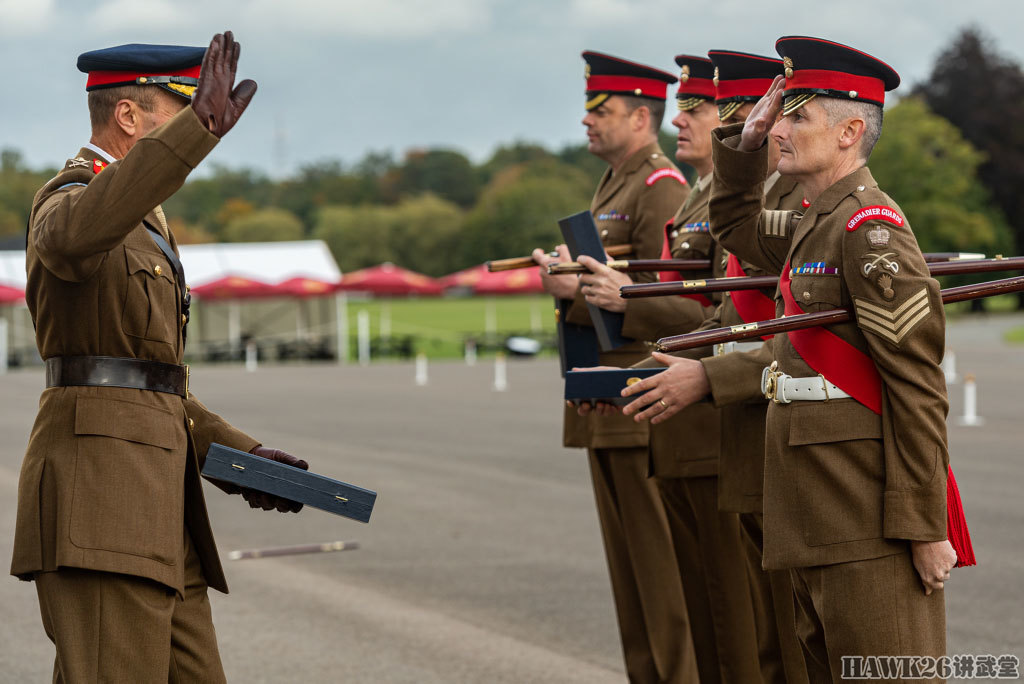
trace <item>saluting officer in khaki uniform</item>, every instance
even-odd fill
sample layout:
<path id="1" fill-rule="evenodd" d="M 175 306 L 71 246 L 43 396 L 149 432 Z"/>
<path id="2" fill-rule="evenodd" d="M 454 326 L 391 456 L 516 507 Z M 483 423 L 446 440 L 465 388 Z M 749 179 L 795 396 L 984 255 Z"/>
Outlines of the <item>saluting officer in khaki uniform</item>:
<path id="1" fill-rule="evenodd" d="M 742 258 L 780 275 L 777 315 L 850 307 L 857 315 L 854 322 L 774 336 L 772 365 L 763 375 L 768 398 L 764 494 L 764 566 L 769 570 L 791 568 L 797 605 L 797 625 L 811 682 L 840 681 L 842 656 L 889 655 L 941 656 L 945 651 L 944 583 L 956 559 L 946 531 L 946 481 L 948 462 L 945 428 L 947 401 L 940 363 L 944 347 L 944 315 L 937 282 L 931 278 L 907 219 L 897 205 L 876 185 L 865 163 L 881 131 L 883 94 L 900 84 L 895 70 L 870 55 L 830 41 L 790 36 L 776 42 L 786 70 L 744 124 L 717 130 L 711 210 L 713 235 Z M 801 213 L 763 210 L 763 189 L 769 132 L 782 148 L 778 171 L 800 181 L 810 205 Z"/>
<path id="2" fill-rule="evenodd" d="M 622 410 L 628 415 L 640 415 L 641 419 L 672 415 L 704 398 L 721 409 L 721 447 L 718 483 L 718 509 L 739 514 L 756 626 L 761 678 L 764 682 L 798 684 L 808 680 L 796 631 L 791 582 L 788 571 L 765 572 L 762 568 L 762 501 L 766 402 L 760 390 L 760 371 L 772 361 L 770 342 L 752 341 L 716 345 L 714 355 L 697 360 L 701 350 L 660 358 L 670 364 L 669 369 L 625 390 L 625 396 L 641 396 Z M 784 68 L 780 59 L 726 50 L 712 50 L 707 54 L 714 64 L 718 119 L 725 125 L 743 121 Z M 775 306 L 771 291 L 741 290 L 725 294 L 713 315 L 702 323 L 699 329 L 712 329 L 774 318 Z M 792 177 L 782 177 L 775 168 L 778 161 L 778 145 L 771 145 L 769 167 L 772 171 L 765 183 L 765 208 L 801 211 L 805 202 L 801 188 Z M 767 271 L 727 253 L 725 275 L 732 277 L 768 275 Z M 658 396 L 670 405 L 667 409 L 654 399 Z"/>
<path id="3" fill-rule="evenodd" d="M 233 87 L 239 49 L 230 32 L 215 36 L 208 49 L 171 46 L 129 45 L 82 54 L 78 67 L 87 74 L 93 138 L 34 198 L 27 244 L 27 302 L 36 325 L 38 350 L 46 363 L 47 382 L 21 471 L 12 573 L 36 583 L 44 629 L 56 647 L 54 682 L 224 682 L 207 596 L 207 587 L 228 591 L 205 509 L 198 469 L 213 441 L 305 468 L 307 464 L 278 450 L 265 449 L 209 411 L 187 389 L 188 370 L 182 364 L 189 300 L 174 242 L 160 207 L 238 119 L 257 90 L 252 80 Z M 297 511 L 297 504 L 245 490 L 250 506 Z M 229 493 L 242 491 L 222 483 Z"/>
<path id="4" fill-rule="evenodd" d="M 592 478 L 614 595 L 627 672 L 630 682 L 697 682 L 697 673 L 681 583 L 672 551 L 672 542 L 658 490 L 649 477 L 647 428 L 628 419 L 600 420 L 578 416 L 573 408 L 566 408 L 564 446 L 588 448 Z M 582 54 L 586 64 L 586 125 L 589 151 L 610 164 L 598 186 L 590 208 L 604 245 L 631 244 L 631 258 L 656 258 L 660 255 L 665 223 L 689 193 L 685 179 L 658 146 L 657 137 L 663 116 L 667 85 L 676 81 L 672 74 L 590 50 Z M 588 289 L 576 276 L 550 276 L 541 268 L 546 290 L 560 299 L 574 300 L 569 310 L 562 313 L 570 323 L 591 324 L 584 297 Z M 644 341 L 657 337 L 655 330 L 634 324 L 634 313 L 626 309 L 623 334 L 638 341 L 601 354 L 601 363 L 625 368 L 648 354 Z M 533 256 L 541 265 L 553 261 L 538 249 Z M 559 261 L 568 261 L 568 251 L 561 245 Z M 653 274 L 637 274 L 637 280 L 653 280 Z"/>

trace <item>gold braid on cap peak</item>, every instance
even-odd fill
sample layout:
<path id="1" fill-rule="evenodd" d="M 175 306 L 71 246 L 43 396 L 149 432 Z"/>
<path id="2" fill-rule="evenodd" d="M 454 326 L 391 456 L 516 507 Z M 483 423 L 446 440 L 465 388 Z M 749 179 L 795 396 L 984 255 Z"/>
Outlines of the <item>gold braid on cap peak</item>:
<path id="1" fill-rule="evenodd" d="M 707 101 L 707 99 L 703 97 L 691 97 L 687 98 L 677 98 L 677 107 L 679 111 L 689 111 L 696 108 L 703 102 Z"/>
<path id="2" fill-rule="evenodd" d="M 718 105 L 718 115 L 721 122 L 727 121 L 744 103 L 740 101 L 735 101 L 726 103 Z"/>
<path id="3" fill-rule="evenodd" d="M 595 109 L 605 102 L 610 97 L 610 93 L 599 93 L 585 102 L 585 111 L 591 111 Z"/>
<path id="4" fill-rule="evenodd" d="M 783 101 L 782 114 L 786 116 L 794 112 L 815 97 L 816 97 L 816 93 L 802 93 L 785 97 Z"/>
<path id="5" fill-rule="evenodd" d="M 197 88 L 197 86 L 191 85 L 186 85 L 170 82 L 169 83 L 159 84 L 187 98 L 192 99 Z"/>

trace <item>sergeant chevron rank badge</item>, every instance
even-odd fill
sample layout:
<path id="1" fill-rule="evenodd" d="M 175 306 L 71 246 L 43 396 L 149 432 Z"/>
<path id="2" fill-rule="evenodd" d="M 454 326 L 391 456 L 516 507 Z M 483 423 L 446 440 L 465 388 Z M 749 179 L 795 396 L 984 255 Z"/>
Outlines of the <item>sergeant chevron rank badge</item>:
<path id="1" fill-rule="evenodd" d="M 914 329 L 931 314 L 931 306 L 927 289 L 922 288 L 893 310 L 865 299 L 854 297 L 854 308 L 859 325 L 862 329 L 873 333 L 897 346 Z M 879 279 L 879 287 L 883 286 L 882 279 L 889 277 L 883 274 Z M 891 279 L 888 286 L 891 288 Z"/>

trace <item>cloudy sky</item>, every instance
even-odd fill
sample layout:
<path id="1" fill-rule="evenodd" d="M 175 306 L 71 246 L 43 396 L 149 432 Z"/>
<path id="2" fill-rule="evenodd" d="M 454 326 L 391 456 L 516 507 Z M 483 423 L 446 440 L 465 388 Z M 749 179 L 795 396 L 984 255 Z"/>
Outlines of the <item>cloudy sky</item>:
<path id="1" fill-rule="evenodd" d="M 205 45 L 216 31 L 231 28 L 243 46 L 240 73 L 259 81 L 259 94 L 240 123 L 208 160 L 234 167 L 247 165 L 279 177 L 306 163 L 333 157 L 351 164 L 371 150 L 391 150 L 398 156 L 411 147 L 449 146 L 482 161 L 498 144 L 523 139 L 553 147 L 582 140 L 583 66 L 578 53 L 593 48 L 675 71 L 672 55 L 726 48 L 773 55 L 775 38 L 790 34 L 815 35 L 854 45 L 892 64 L 910 85 L 927 76 L 935 58 L 963 25 L 978 24 L 1004 53 L 1024 62 L 1024 41 L 1019 40 L 1024 4 L 1005 0 L 862 0 L 839 3 L 822 0 L 787 0 L 783 2 L 631 0 L 201 0 L 0 0 L 0 61 L 5 64 L 0 115 L 0 146 L 20 149 L 32 165 L 56 165 L 75 152 L 89 136 L 83 76 L 74 66 L 82 51 L 132 42 Z"/>

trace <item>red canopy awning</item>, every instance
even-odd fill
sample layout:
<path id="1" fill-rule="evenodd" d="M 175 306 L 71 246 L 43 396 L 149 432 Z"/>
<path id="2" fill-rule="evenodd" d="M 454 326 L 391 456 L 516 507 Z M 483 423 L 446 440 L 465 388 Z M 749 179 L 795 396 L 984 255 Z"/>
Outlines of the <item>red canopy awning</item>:
<path id="1" fill-rule="evenodd" d="M 24 292 L 22 289 L 5 285 L 0 285 L 0 305 L 11 304 L 19 302 L 24 299 Z"/>
<path id="2" fill-rule="evenodd" d="M 491 295 L 540 293 L 544 292 L 539 272 L 537 267 L 490 273 L 484 265 L 480 265 L 444 276 L 437 281 L 445 288 L 458 287 L 471 288 L 474 294 L 487 294 Z"/>
<path id="3" fill-rule="evenodd" d="M 443 289 L 433 278 L 402 268 L 390 263 L 385 263 L 380 265 L 356 271 L 343 275 L 339 289 L 344 291 L 365 292 L 380 296 L 429 295 L 439 295 Z"/>

